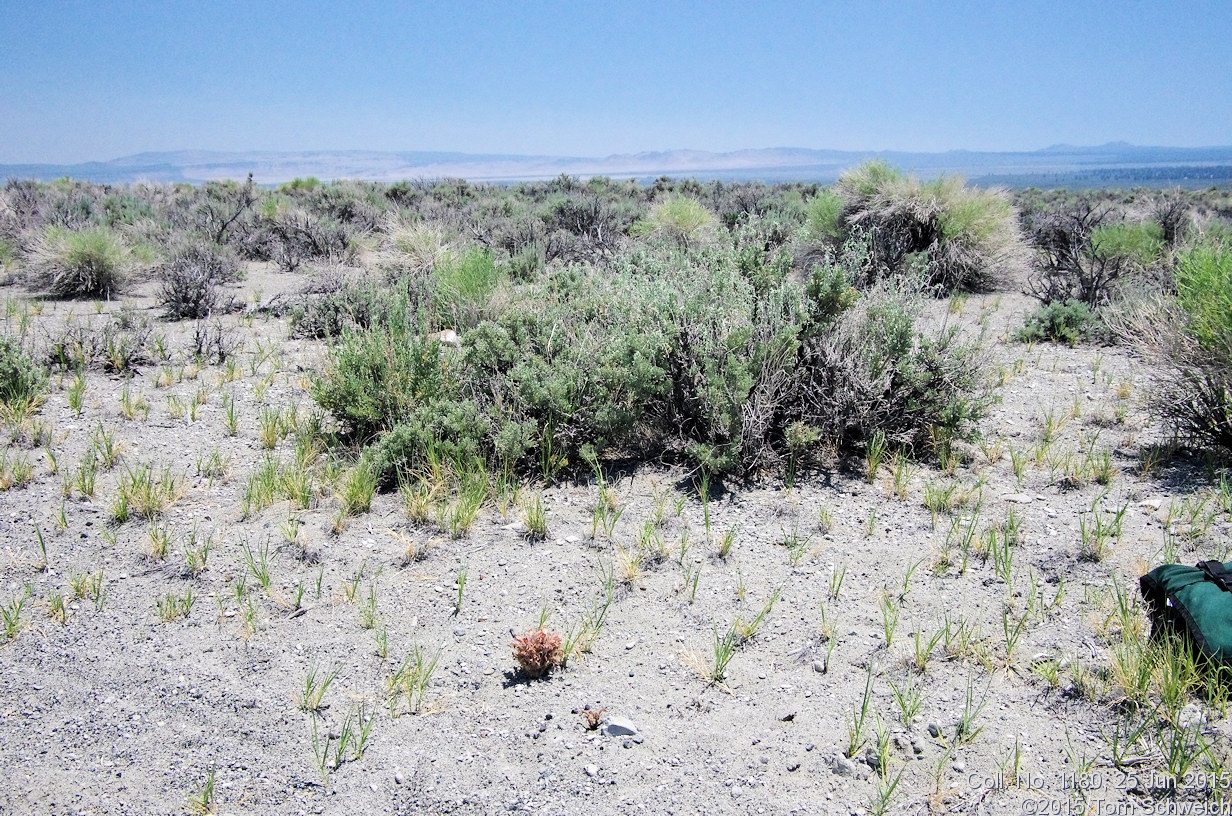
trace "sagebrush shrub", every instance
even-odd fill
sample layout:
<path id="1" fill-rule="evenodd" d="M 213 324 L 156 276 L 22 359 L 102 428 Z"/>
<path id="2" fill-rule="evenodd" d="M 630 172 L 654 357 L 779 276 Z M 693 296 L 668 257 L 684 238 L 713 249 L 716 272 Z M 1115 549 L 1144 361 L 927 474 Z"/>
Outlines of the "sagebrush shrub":
<path id="1" fill-rule="evenodd" d="M 1112 223 L 1112 206 L 1084 199 L 1067 207 L 1041 214 L 1034 226 L 1033 243 L 1037 252 L 1036 269 L 1028 282 L 1028 292 L 1045 304 L 1077 299 L 1095 310 L 1109 303 L 1123 280 L 1158 260 L 1163 245 L 1161 228 L 1154 224 L 1134 224 Z"/>
<path id="2" fill-rule="evenodd" d="M 683 248 L 667 242 L 627 251 L 602 270 L 579 266 L 549 268 L 532 283 L 518 284 L 489 319 L 462 333 L 461 351 L 445 350 L 429 339 L 431 310 L 413 309 L 405 296 L 375 324 L 345 328 L 314 394 L 358 444 L 373 446 L 375 467 L 386 484 L 432 460 L 480 458 L 493 467 L 536 472 L 549 480 L 587 455 L 616 450 L 626 455 L 681 456 L 715 474 L 747 475 L 810 459 L 810 452 L 789 443 L 788 429 L 799 424 L 816 429 L 818 450 L 859 444 L 874 432 L 924 451 L 932 435 L 963 436 L 987 406 L 978 347 L 951 332 L 926 337 L 915 326 L 924 286 L 906 280 L 882 282 L 861 293 L 852 286 L 868 262 L 868 245 L 855 242 L 824 255 L 803 280 L 791 273 L 791 255 L 751 246 Z"/>
<path id="3" fill-rule="evenodd" d="M 172 319 L 196 319 L 205 318 L 215 311 L 230 306 L 229 301 L 224 301 L 218 290 L 218 286 L 235 280 L 239 271 L 238 261 L 226 250 L 208 243 L 193 243 L 178 249 L 167 263 L 159 268 L 158 298 L 166 316 Z"/>
<path id="4" fill-rule="evenodd" d="M 261 215 L 255 219 L 251 234 L 247 239 L 246 249 L 254 259 L 274 261 L 283 272 L 293 272 L 309 261 L 351 262 L 355 257 L 351 230 L 328 216 L 317 216 L 299 209 L 291 209 Z"/>
<path id="5" fill-rule="evenodd" d="M 443 363 L 438 343 L 427 339 L 426 332 L 413 315 L 393 308 L 387 324 L 374 326 L 364 330 L 345 329 L 323 376 L 314 384 L 314 396 L 318 403 L 346 426 L 355 438 L 362 441 L 372 440 L 397 424 L 405 417 L 454 394 Z"/>

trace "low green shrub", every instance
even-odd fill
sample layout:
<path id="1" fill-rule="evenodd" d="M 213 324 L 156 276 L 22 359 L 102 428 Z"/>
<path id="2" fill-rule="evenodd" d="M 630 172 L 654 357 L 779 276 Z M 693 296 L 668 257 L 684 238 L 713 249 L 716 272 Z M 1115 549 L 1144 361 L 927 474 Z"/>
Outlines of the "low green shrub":
<path id="1" fill-rule="evenodd" d="M 46 385 L 46 376 L 44 371 L 31 360 L 17 341 L 7 337 L 0 336 L 0 404 L 8 405 L 19 401 L 30 401 L 42 393 Z"/>
<path id="2" fill-rule="evenodd" d="M 1205 241 L 1180 253 L 1175 273 L 1177 291 L 1174 297 L 1147 297 L 1127 304 L 1115 315 L 1114 328 L 1121 337 L 1161 365 L 1160 376 L 1151 396 L 1152 409 L 1171 424 L 1179 436 L 1201 445 L 1217 447 L 1232 453 L 1232 314 L 1232 252 L 1225 243 Z"/>
<path id="3" fill-rule="evenodd" d="M 824 240 L 839 240 L 843 233 L 842 217 L 844 205 L 844 199 L 833 190 L 825 189 L 809 200 L 807 207 L 806 234 L 808 239 L 817 241 Z"/>
<path id="4" fill-rule="evenodd" d="M 451 397 L 455 390 L 443 364 L 438 342 L 428 340 L 425 326 L 402 302 L 403 309 L 391 308 L 387 322 L 364 329 L 344 328 L 325 374 L 316 381 L 313 392 L 316 401 L 347 427 L 354 438 L 362 442 L 371 441 L 423 406 Z"/>
<path id="5" fill-rule="evenodd" d="M 710 235 L 716 218 L 696 199 L 674 192 L 664 197 L 654 205 L 646 216 L 632 225 L 630 233 L 637 236 L 658 235 L 681 246 L 695 245 Z"/>
<path id="6" fill-rule="evenodd" d="M 1091 334 L 1096 319 L 1088 305 L 1074 298 L 1065 301 L 1043 304 L 1033 313 L 1027 316 L 1024 326 L 1015 332 L 1015 339 L 1024 342 L 1061 342 L 1072 346 L 1085 339 Z"/>

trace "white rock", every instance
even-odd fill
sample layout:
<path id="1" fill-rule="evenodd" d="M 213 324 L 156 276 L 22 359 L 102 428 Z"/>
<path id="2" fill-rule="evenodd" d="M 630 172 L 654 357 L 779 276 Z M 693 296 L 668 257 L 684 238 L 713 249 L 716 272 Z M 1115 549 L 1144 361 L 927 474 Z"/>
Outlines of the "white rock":
<path id="1" fill-rule="evenodd" d="M 448 329 L 427 335 L 426 339 L 429 341 L 439 341 L 442 346 L 448 346 L 456 348 L 460 346 L 460 342 L 458 334 L 453 330 Z"/>
<path id="2" fill-rule="evenodd" d="M 629 720 L 621 717 L 610 717 L 607 722 L 604 728 L 604 733 L 610 736 L 633 736 L 638 734 L 638 730 L 634 724 Z"/>
<path id="3" fill-rule="evenodd" d="M 1015 493 L 1001 495 L 1001 499 L 1006 502 L 1024 504 L 1032 503 L 1033 498 L 1027 494 Z"/>
<path id="4" fill-rule="evenodd" d="M 869 769 L 865 765 L 862 772 L 860 767 L 846 757 L 841 754 L 835 754 L 830 761 L 831 768 L 834 773 L 841 776 L 850 777 L 859 777 L 868 774 Z"/>
<path id="5" fill-rule="evenodd" d="M 597 765 L 591 764 L 585 765 L 585 772 L 588 777 L 595 777 L 598 773 L 599 769 L 598 769 Z"/>

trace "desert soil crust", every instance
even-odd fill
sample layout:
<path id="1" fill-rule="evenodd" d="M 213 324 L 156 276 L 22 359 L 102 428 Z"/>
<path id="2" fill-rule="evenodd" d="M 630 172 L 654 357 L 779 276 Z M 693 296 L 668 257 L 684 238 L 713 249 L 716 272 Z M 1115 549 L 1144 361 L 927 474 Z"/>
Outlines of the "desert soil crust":
<path id="1" fill-rule="evenodd" d="M 336 499 L 324 494 L 302 511 L 285 502 L 243 515 L 249 478 L 270 459 L 291 460 L 294 437 L 262 441 L 262 416 L 312 411 L 311 382 L 328 357 L 325 343 L 291 339 L 287 322 L 259 308 L 298 281 L 256 265 L 234 291 L 253 305 L 221 320 L 244 343 L 231 366 L 194 367 L 185 353 L 194 324 L 160 321 L 150 282 L 112 303 L 42 301 L 10 285 L 9 330 L 24 310 L 37 334 L 72 321 L 100 324 L 123 307 L 150 319 L 171 357 L 129 379 L 88 372 L 80 412 L 69 405 L 73 376 L 56 376 L 35 421 L 51 445 L 18 433 L 5 460 L 33 465 L 29 483 L 0 492 L 1 602 L 18 620 L 0 650 L 0 812 L 15 813 L 170 814 L 211 807 L 222 813 L 860 813 L 886 805 L 891 812 L 1050 812 L 1043 803 L 1160 802 L 1158 756 L 1120 770 L 1109 765 L 1114 705 L 1107 686 L 1118 593 L 1133 607 L 1139 575 L 1163 560 L 1166 541 L 1189 563 L 1223 553 L 1230 521 L 1199 454 L 1155 455 L 1166 434 L 1145 412 L 1153 371 L 1120 347 L 1021 345 L 1010 336 L 1036 302 L 1010 291 L 930 304 L 938 316 L 985 333 L 1000 398 L 982 424 L 983 440 L 945 468 L 886 460 L 867 478 L 863 459 L 784 481 L 713 484 L 707 502 L 686 470 L 615 463 L 606 477 L 615 524 L 596 523 L 596 479 L 521 488 L 543 497 L 548 536 L 528 541 L 518 503 L 489 500 L 468 533 L 455 539 L 433 524 L 413 524 L 398 492 L 384 493 L 335 532 Z M 607 607 L 591 647 L 542 679 L 526 679 L 512 662 L 511 636 L 539 625 L 566 635 Z M 152 520 L 114 521 L 119 485 L 144 470 L 174 483 L 168 506 Z M 1228 721 L 1193 703 L 1204 739 L 1226 746 Z M 99 464 L 91 498 L 79 486 L 81 463 L 105 446 L 115 462 Z M 641 534 L 655 536 L 662 557 L 629 561 Z M 1185 799 L 1210 795 L 1184 779 L 1167 795 Z M 1007 526 L 1018 540 L 1000 551 Z"/>

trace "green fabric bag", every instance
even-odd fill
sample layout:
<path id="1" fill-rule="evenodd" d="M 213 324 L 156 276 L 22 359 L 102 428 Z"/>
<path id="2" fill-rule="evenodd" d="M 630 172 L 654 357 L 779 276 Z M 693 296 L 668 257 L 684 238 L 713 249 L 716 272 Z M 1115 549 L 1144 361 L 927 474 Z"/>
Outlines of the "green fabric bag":
<path id="1" fill-rule="evenodd" d="M 1232 562 L 1207 561 L 1192 567 L 1175 564 L 1162 565 L 1140 578 L 1140 588 L 1155 626 L 1165 621 L 1179 632 L 1185 632 L 1205 656 L 1225 666 L 1232 667 Z"/>

